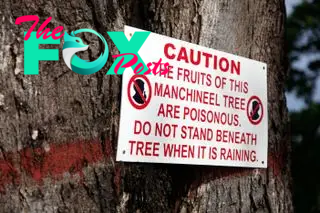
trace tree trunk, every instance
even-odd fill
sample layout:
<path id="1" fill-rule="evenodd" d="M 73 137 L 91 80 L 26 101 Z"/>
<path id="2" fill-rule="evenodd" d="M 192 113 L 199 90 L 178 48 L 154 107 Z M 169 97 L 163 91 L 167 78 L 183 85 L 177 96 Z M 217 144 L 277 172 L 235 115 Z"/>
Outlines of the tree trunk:
<path id="1" fill-rule="evenodd" d="M 153 0 L 149 1 L 145 0 L 73 0 L 69 1 L 55 0 L 1 0 L 0 5 L 1 20 L 0 43 L 0 192 L 0 212 L 156 212 L 177 212 L 181 213 L 198 212 L 238 213 L 247 212 L 292 212 L 290 185 L 288 113 L 286 107 L 284 92 L 286 74 L 284 46 L 284 28 L 285 10 L 283 1 L 255 0 L 232 1 L 228 0 Z M 62 60 L 62 45 L 43 45 L 39 48 L 59 48 L 60 61 L 41 61 L 39 67 L 39 75 L 33 76 L 24 75 L 23 57 L 24 53 L 23 31 L 27 31 L 32 23 L 14 24 L 16 18 L 23 15 L 38 15 L 41 23 L 50 16 L 54 17 L 48 27 L 53 28 L 60 25 L 68 32 L 82 28 L 91 28 L 102 34 L 108 41 L 111 56 L 117 52 L 106 31 L 122 31 L 124 24 L 166 35 L 183 40 L 265 62 L 268 64 L 269 154 L 268 169 L 248 169 L 158 164 L 119 163 L 115 161 L 120 110 L 121 76 L 104 75 L 113 62 L 111 58 L 103 69 L 93 75 L 83 76 L 70 71 Z M 95 41 L 90 45 L 91 51 L 82 57 L 96 58 L 100 52 L 98 40 L 91 38 L 84 41 Z"/>

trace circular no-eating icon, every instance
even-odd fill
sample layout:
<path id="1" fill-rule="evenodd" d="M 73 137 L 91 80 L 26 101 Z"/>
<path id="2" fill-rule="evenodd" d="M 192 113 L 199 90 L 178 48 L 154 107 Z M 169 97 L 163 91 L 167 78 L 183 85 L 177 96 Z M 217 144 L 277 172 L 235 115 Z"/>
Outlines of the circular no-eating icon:
<path id="1" fill-rule="evenodd" d="M 264 111 L 263 107 L 262 102 L 259 97 L 255 96 L 253 96 L 248 100 L 247 107 L 247 116 L 251 124 L 252 123 L 254 125 L 258 125 L 262 120 L 264 112 Z"/>
<path id="2" fill-rule="evenodd" d="M 152 93 L 151 84 L 147 77 L 144 75 L 135 75 L 130 78 L 128 85 L 127 92 L 127 93 L 129 101 L 133 107 L 139 110 L 144 109 L 150 102 Z"/>

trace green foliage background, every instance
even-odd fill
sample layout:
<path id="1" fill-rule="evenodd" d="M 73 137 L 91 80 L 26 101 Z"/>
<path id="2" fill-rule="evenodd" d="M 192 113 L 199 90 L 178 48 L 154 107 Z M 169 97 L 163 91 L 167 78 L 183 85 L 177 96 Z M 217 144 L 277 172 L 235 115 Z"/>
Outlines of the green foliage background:
<path id="1" fill-rule="evenodd" d="M 313 0 L 311 1 L 306 1 L 296 7 L 291 15 L 288 17 L 286 25 L 287 33 L 287 44 L 291 70 L 287 84 L 287 88 L 288 92 L 294 92 L 300 98 L 304 99 L 306 104 L 306 108 L 299 111 L 290 113 L 291 120 L 292 142 L 292 168 L 295 212 L 300 213 L 320 213 L 320 104 L 313 100 L 316 93 L 316 82 L 319 76 L 320 68 L 320 0 Z M 303 67 L 296 65 L 303 60 L 307 61 L 307 66 Z"/>

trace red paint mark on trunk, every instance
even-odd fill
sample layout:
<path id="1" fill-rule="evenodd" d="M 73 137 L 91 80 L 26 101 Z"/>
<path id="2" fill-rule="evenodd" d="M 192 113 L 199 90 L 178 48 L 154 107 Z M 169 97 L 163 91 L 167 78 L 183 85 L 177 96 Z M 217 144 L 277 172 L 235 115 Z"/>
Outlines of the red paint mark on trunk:
<path id="1" fill-rule="evenodd" d="M 52 144 L 47 151 L 43 148 L 38 148 L 34 149 L 28 148 L 22 150 L 15 154 L 13 153 L 3 153 L 6 159 L 0 159 L 0 192 L 4 192 L 4 187 L 8 184 L 19 184 L 21 173 L 28 173 L 36 182 L 41 183 L 44 178 L 49 178 L 58 179 L 62 178 L 64 173 L 77 174 L 83 176 L 83 168 L 90 164 L 101 162 L 107 157 L 114 155 L 111 143 L 107 141 L 104 143 L 98 140 L 85 141 L 84 139 L 62 144 Z M 240 176 L 247 175 L 253 172 L 253 169 L 243 168 L 234 168 L 196 167 L 203 175 L 202 181 L 207 179 L 210 180 L 223 177 L 234 176 Z M 268 161 L 268 168 L 271 168 L 274 175 L 275 176 L 281 175 L 281 171 L 284 165 L 279 163 L 280 157 L 275 158 L 273 155 L 269 155 Z M 121 168 L 116 167 L 114 173 L 114 178 L 113 180 L 118 194 L 120 192 L 121 182 Z M 105 147 L 101 146 L 105 143 Z M 197 185 L 196 183 L 191 185 Z"/>
<path id="2" fill-rule="evenodd" d="M 285 168 L 285 166 L 283 162 L 285 159 L 280 158 L 282 157 L 278 157 L 270 155 L 269 154 L 268 161 L 268 169 L 271 169 L 274 176 L 278 176 L 281 175 L 281 171 Z"/>
<path id="3" fill-rule="evenodd" d="M 4 192 L 4 187 L 6 184 L 13 183 L 18 183 L 20 177 L 18 172 L 14 167 L 12 162 L 9 162 L 12 160 L 0 160 L 0 192 Z"/>
<path id="4" fill-rule="evenodd" d="M 9 153 L 4 153 L 5 156 L 11 156 L 10 158 L 0 159 L 0 191 L 4 189 L 4 186 L 10 183 L 16 183 L 20 181 L 20 174 L 25 172 L 31 176 L 36 182 L 41 183 L 42 180 L 47 177 L 55 179 L 61 179 L 66 171 L 72 174 L 79 174 L 81 178 L 83 175 L 82 169 L 90 164 L 97 163 L 102 161 L 113 152 L 110 151 L 110 142 L 105 142 L 107 148 L 103 149 L 102 144 L 99 140 L 84 141 L 84 140 L 71 142 L 62 144 L 52 144 L 47 151 L 43 148 L 34 148 L 36 149 L 28 148 L 24 149 L 15 154 Z M 16 161 L 15 165 L 11 159 L 21 159 Z"/>
<path id="5" fill-rule="evenodd" d="M 121 168 L 119 167 L 118 166 L 115 170 L 114 178 L 113 182 L 114 180 L 114 184 L 116 187 L 116 192 L 118 196 L 120 194 L 121 178 Z"/>
<path id="6" fill-rule="evenodd" d="M 78 173 L 81 177 L 83 176 L 82 169 L 89 164 L 96 163 L 104 159 L 104 155 L 102 147 L 101 142 L 97 141 L 79 141 L 71 143 L 63 144 L 54 144 L 50 146 L 50 151 L 49 149 L 47 153 L 43 148 L 31 149 L 30 148 L 26 149 L 20 153 L 21 159 L 21 164 L 25 171 L 29 173 L 33 178 L 34 180 L 39 181 L 46 177 L 62 178 L 63 173 L 68 172 L 71 174 L 75 174 Z"/>

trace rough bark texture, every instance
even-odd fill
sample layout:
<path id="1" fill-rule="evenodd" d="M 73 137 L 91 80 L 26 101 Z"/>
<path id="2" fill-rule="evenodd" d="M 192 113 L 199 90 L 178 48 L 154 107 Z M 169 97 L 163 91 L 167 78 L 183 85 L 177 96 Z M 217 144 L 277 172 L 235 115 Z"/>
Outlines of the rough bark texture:
<path id="1" fill-rule="evenodd" d="M 284 92 L 284 83 L 286 75 L 284 48 L 284 2 L 280 0 L 182 0 L 127 0 L 70 0 L 1 0 L 0 5 L 0 67 L 0 212 L 156 212 L 177 212 L 181 213 L 198 212 L 239 213 L 244 212 L 292 212 L 290 187 L 288 121 Z M 108 62 L 107 66 L 95 74 L 87 76 L 78 75 L 69 70 L 62 60 L 61 54 L 62 45 L 50 45 L 51 48 L 60 48 L 60 61 L 50 62 L 40 62 L 40 74 L 36 76 L 27 76 L 23 74 L 23 62 L 24 52 L 23 33 L 32 25 L 25 23 L 19 26 L 14 24 L 16 18 L 23 15 L 39 15 L 42 23 L 49 16 L 54 17 L 49 25 L 51 29 L 62 24 L 67 32 L 82 28 L 92 28 L 106 36 L 112 54 L 116 54 L 116 49 L 105 32 L 122 30 L 125 24 L 228 52 L 266 62 L 268 67 L 269 153 L 269 162 L 268 169 L 238 169 L 214 167 L 154 164 L 119 163 L 115 161 L 119 118 L 121 76 L 105 75 L 112 62 Z M 94 37 L 84 41 L 90 42 L 91 50 L 82 56 L 95 58 L 102 47 Z"/>

